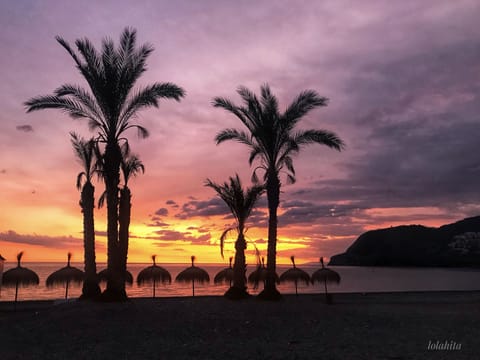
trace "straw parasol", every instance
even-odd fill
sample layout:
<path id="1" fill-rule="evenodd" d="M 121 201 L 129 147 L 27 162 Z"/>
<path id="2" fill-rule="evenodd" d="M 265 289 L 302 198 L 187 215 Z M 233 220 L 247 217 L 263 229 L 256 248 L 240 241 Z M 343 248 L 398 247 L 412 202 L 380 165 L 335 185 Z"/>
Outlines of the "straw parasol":
<path id="1" fill-rule="evenodd" d="M 104 269 L 97 274 L 98 277 L 100 281 L 108 281 L 109 273 L 109 269 L 107 268 L 108 269 Z M 131 273 L 127 270 L 125 276 L 125 283 L 132 285 L 133 283 L 133 277 Z"/>
<path id="2" fill-rule="evenodd" d="M 191 261 L 192 265 L 178 274 L 175 280 L 177 282 L 183 282 L 185 283 L 192 282 L 192 296 L 195 296 L 195 281 L 200 283 L 209 282 L 210 280 L 208 273 L 204 270 L 198 267 L 194 266 L 195 256 L 191 256 Z"/>
<path id="3" fill-rule="evenodd" d="M 294 282 L 295 286 L 296 295 L 298 295 L 298 282 L 301 281 L 305 283 L 308 286 L 311 280 L 309 274 L 299 268 L 296 267 L 295 263 L 294 256 L 291 256 L 290 258 L 292 262 L 293 266 L 293 268 L 289 269 L 280 275 L 280 282 Z"/>
<path id="4" fill-rule="evenodd" d="M 320 260 L 322 268 L 314 272 L 311 277 L 312 283 L 314 285 L 315 281 L 324 283 L 325 295 L 325 299 L 327 303 L 332 303 L 328 293 L 327 288 L 327 283 L 334 283 L 339 284 L 341 280 L 340 276 L 337 272 L 326 267 L 324 265 L 323 257 L 321 257 Z"/>
<path id="5" fill-rule="evenodd" d="M 234 276 L 234 272 L 232 267 L 232 263 L 233 257 L 229 257 L 229 267 L 226 268 L 217 273 L 215 277 L 214 278 L 214 283 L 217 284 L 224 283 L 228 282 L 231 288 Z"/>
<path id="6" fill-rule="evenodd" d="M 25 286 L 32 285 L 39 285 L 39 280 L 38 275 L 33 271 L 20 265 L 21 259 L 23 255 L 23 251 L 17 254 L 17 267 L 12 269 L 7 270 L 3 275 L 2 280 L 3 284 L 7 287 L 15 287 L 15 303 L 17 302 L 19 285 Z"/>
<path id="7" fill-rule="evenodd" d="M 156 265 L 155 258 L 156 260 L 156 255 L 152 255 L 153 265 L 148 267 L 144 269 L 138 274 L 137 279 L 137 284 L 142 285 L 146 283 L 152 283 L 153 291 L 153 298 L 155 298 L 155 287 L 157 282 L 166 283 L 171 283 L 171 275 L 167 270 L 162 267 Z"/>
<path id="8" fill-rule="evenodd" d="M 248 277 L 248 282 L 252 284 L 254 284 L 254 289 L 258 288 L 258 284 L 261 282 L 265 283 L 267 274 L 267 269 L 265 265 L 265 259 L 263 256 L 261 259 L 261 265 L 258 265 L 257 269 L 252 272 Z M 275 280 L 278 285 L 279 282 L 279 277 L 277 273 L 275 273 Z"/>
<path id="9" fill-rule="evenodd" d="M 47 277 L 46 284 L 47 287 L 52 287 L 57 285 L 61 285 L 65 284 L 65 301 L 68 297 L 68 293 L 69 285 L 71 282 L 79 284 L 83 282 L 84 278 L 84 272 L 70 265 L 72 254 L 68 251 L 67 258 L 67 266 L 64 267 L 54 272 Z"/>

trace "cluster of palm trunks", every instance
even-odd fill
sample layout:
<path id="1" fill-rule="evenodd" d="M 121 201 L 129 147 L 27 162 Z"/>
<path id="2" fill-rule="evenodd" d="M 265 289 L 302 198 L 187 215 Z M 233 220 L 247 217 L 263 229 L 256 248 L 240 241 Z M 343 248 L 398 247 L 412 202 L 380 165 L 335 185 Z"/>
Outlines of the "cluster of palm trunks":
<path id="1" fill-rule="evenodd" d="M 340 277 L 338 273 L 324 266 L 323 258 L 320 259 L 322 267 L 311 275 L 296 266 L 293 255 L 291 259 L 293 267 L 280 275 L 276 275 L 276 282 L 294 282 L 296 295 L 298 295 L 297 282 L 303 282 L 307 285 L 317 282 L 324 283 L 326 299 L 328 303 L 327 282 L 340 283 Z M 34 271 L 21 266 L 22 251 L 17 256 L 17 267 L 9 270 L 3 274 L 1 284 L 15 287 L 15 302 L 17 302 L 19 285 L 39 285 L 39 277 Z M 69 283 L 82 283 L 85 279 L 85 273 L 79 269 L 70 265 L 72 254 L 68 253 L 66 266 L 54 272 L 47 277 L 46 286 L 65 285 L 65 299 L 68 299 Z M 137 277 L 137 285 L 152 284 L 152 296 L 155 297 L 156 283 L 171 283 L 172 279 L 168 270 L 156 264 L 156 255 L 152 255 L 153 265 L 141 270 Z M 178 274 L 175 281 L 187 283 L 192 282 L 192 296 L 195 296 L 195 282 L 200 283 L 210 282 L 210 278 L 207 272 L 203 269 L 194 265 L 195 257 L 191 256 L 191 266 Z M 229 266 L 217 273 L 214 279 L 214 283 L 229 283 L 231 287 L 234 275 L 231 256 Z M 262 264 L 248 276 L 248 281 L 257 287 L 260 282 L 265 282 L 267 271 L 262 258 Z M 107 280 L 109 275 L 108 268 L 98 272 L 98 281 Z M 127 283 L 133 284 L 133 275 L 126 270 L 125 278 Z"/>

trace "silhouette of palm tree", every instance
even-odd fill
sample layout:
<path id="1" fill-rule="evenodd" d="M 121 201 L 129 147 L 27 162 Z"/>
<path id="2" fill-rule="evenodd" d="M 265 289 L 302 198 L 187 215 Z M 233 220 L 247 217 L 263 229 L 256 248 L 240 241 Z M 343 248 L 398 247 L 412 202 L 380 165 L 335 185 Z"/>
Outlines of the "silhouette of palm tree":
<path id="1" fill-rule="evenodd" d="M 220 238 L 220 246 L 222 257 L 223 257 L 224 240 L 229 232 L 235 230 L 238 235 L 235 245 L 234 280 L 233 285 L 225 294 L 226 297 L 233 299 L 240 299 L 248 296 L 246 289 L 246 270 L 245 251 L 246 247 L 245 232 L 245 224 L 259 198 L 264 191 L 264 187 L 257 185 L 247 188 L 244 192 L 238 173 L 234 177 L 230 177 L 228 182 L 220 185 L 207 178 L 205 185 L 214 189 L 222 200 L 226 203 L 230 210 L 236 221 L 236 226 L 228 228 L 223 232 Z"/>
<path id="2" fill-rule="evenodd" d="M 35 97 L 25 102 L 28 112 L 50 108 L 63 110 L 73 118 L 83 118 L 88 120 L 91 129 L 97 131 L 98 141 L 105 143 L 104 159 L 105 167 L 104 172 L 106 189 L 107 209 L 108 267 L 111 272 L 104 295 L 105 300 L 115 300 L 120 301 L 126 299 L 125 285 L 119 253 L 118 220 L 120 170 L 121 158 L 120 141 L 126 141 L 125 132 L 130 129 L 136 128 L 140 137 L 148 137 L 148 130 L 132 121 L 139 111 L 152 106 L 157 107 L 159 99 L 163 98 L 179 100 L 186 94 L 183 89 L 172 83 L 155 83 L 136 90 L 132 90 L 137 81 L 146 70 L 146 60 L 153 50 L 152 45 L 146 44 L 136 47 L 136 29 L 125 28 L 121 36 L 119 46 L 115 46 L 113 40 L 105 38 L 102 43 L 102 48 L 99 53 L 88 39 L 79 39 L 75 42 L 78 52 L 74 51 L 68 42 L 57 36 L 56 40 L 64 47 L 74 61 L 78 69 L 89 85 L 90 92 L 76 85 L 66 84 L 55 90 L 53 95 Z"/>
<path id="3" fill-rule="evenodd" d="M 293 157 L 306 145 L 318 143 L 340 151 L 344 146 L 344 142 L 333 132 L 326 130 L 294 130 L 297 123 L 309 112 L 318 107 L 327 105 L 327 98 L 319 96 L 315 91 L 309 90 L 301 92 L 287 108 L 283 114 L 279 112 L 278 100 L 271 92 L 269 85 L 265 84 L 261 88 L 261 94 L 260 99 L 246 87 L 239 87 L 237 91 L 243 102 L 243 106 L 238 106 L 228 99 L 220 97 L 214 98 L 212 106 L 222 108 L 236 116 L 246 126 L 247 132 L 231 128 L 220 131 L 215 138 L 217 145 L 227 140 L 235 140 L 246 145 L 250 148 L 250 154 L 249 161 L 250 165 L 258 158 L 261 164 L 254 169 L 252 179 L 258 181 L 256 171 L 260 169 L 264 171 L 268 204 L 269 216 L 267 262 L 267 277 L 265 289 L 258 295 L 262 299 L 273 300 L 281 298 L 275 284 L 277 229 L 277 212 L 281 187 L 280 172 L 285 171 L 287 175 L 287 182 L 291 183 L 295 182 L 295 172 L 293 164 Z"/>
<path id="4" fill-rule="evenodd" d="M 81 196 L 80 205 L 83 215 L 84 260 L 85 277 L 83 283 L 81 299 L 97 298 L 101 293 L 96 272 L 95 236 L 94 221 L 94 193 L 95 189 L 91 181 L 93 176 L 96 171 L 95 151 L 96 143 L 94 139 L 86 140 L 71 132 L 71 142 L 76 156 L 82 166 L 83 171 L 78 174 L 76 185 L 78 190 L 81 190 Z"/>
<path id="5" fill-rule="evenodd" d="M 127 267 L 127 259 L 129 240 L 129 228 L 131 216 L 131 191 L 128 186 L 128 182 L 131 177 L 135 177 L 140 172 L 144 173 L 144 166 L 140 159 L 135 155 L 131 154 L 128 146 L 124 145 L 122 148 L 122 155 L 121 168 L 124 180 L 124 186 L 120 189 L 119 212 L 119 231 L 120 265 L 122 273 L 126 275 Z"/>

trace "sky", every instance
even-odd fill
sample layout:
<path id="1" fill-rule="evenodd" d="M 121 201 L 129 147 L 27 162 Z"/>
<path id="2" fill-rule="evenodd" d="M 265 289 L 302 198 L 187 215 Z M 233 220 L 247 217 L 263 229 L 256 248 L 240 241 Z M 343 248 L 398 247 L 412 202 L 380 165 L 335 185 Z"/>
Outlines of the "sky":
<path id="1" fill-rule="evenodd" d="M 82 220 L 75 180 L 81 169 L 70 145 L 69 132 L 74 131 L 85 137 L 93 136 L 83 120 L 73 120 L 59 111 L 48 110 L 26 114 L 23 102 L 35 96 L 51 94 L 60 84 L 73 83 L 87 87 L 66 51 L 54 40 L 57 34 L 72 44 L 76 39 L 88 37 L 98 48 L 106 35 L 117 42 L 124 27 L 135 27 L 139 44 L 150 43 L 155 49 L 148 60 L 148 69 L 137 85 L 171 81 L 185 89 L 187 94 L 181 102 L 163 100 L 159 107 L 143 111 L 136 121 L 151 131 L 148 139 L 139 139 L 134 131 L 127 134 L 133 151 L 141 157 L 147 171 L 130 182 L 133 199 L 129 262 L 147 262 L 153 253 L 161 263 L 188 263 L 191 255 L 196 255 L 198 263 L 223 263 L 234 253 L 234 236 L 225 244 L 225 259 L 221 258 L 218 239 L 222 231 L 233 223 L 226 206 L 204 182 L 208 178 L 221 183 L 237 172 L 248 187 L 252 170 L 248 163 L 248 148 L 230 141 L 217 146 L 213 139 L 221 129 L 243 126 L 233 115 L 211 106 L 212 97 L 223 96 L 240 103 L 236 90 L 241 84 L 258 93 L 262 84 L 269 83 L 283 110 L 304 89 L 312 89 L 329 98 L 329 106 L 312 111 L 299 123 L 299 128 L 327 129 L 338 134 L 347 145 L 341 153 L 319 145 L 309 146 L 294 159 L 297 176 L 297 184 L 283 186 L 279 211 L 278 263 L 287 263 L 290 256 L 295 254 L 298 263 L 313 261 L 345 251 L 356 238 L 367 230 L 404 224 L 440 225 L 480 214 L 480 158 L 478 152 L 480 129 L 480 3 L 476 1 L 282 1 L 85 1 L 0 1 L 0 74 L 0 253 L 10 262 L 21 249 L 25 251 L 24 261 L 63 261 L 71 250 L 75 261 L 83 261 Z M 247 261 L 254 264 L 253 245 L 266 255 L 267 224 L 266 199 L 262 198 L 249 223 Z M 97 262 L 106 262 L 106 209 L 95 209 Z M 103 184 L 95 183 L 97 198 L 103 191 Z"/>

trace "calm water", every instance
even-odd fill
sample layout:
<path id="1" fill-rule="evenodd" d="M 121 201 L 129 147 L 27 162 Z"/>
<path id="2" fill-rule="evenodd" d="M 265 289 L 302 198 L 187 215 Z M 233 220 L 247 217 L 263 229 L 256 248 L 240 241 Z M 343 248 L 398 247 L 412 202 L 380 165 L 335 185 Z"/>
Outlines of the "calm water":
<path id="1" fill-rule="evenodd" d="M 474 269 L 410 268 L 349 267 L 330 267 L 340 273 L 342 280 L 341 285 L 331 285 L 330 289 L 335 292 L 360 292 L 458 290 L 480 290 L 480 270 Z M 64 298 L 64 287 L 48 288 L 44 284 L 49 274 L 66 265 L 62 263 L 25 263 L 24 266 L 36 272 L 40 279 L 40 285 L 20 288 L 18 296 L 19 300 L 56 299 Z M 198 265 L 206 270 L 210 275 L 211 280 L 210 284 L 195 284 L 195 295 L 223 295 L 228 285 L 213 285 L 213 279 L 216 273 L 226 266 L 220 265 L 210 265 Z M 173 282 L 169 285 L 157 285 L 156 292 L 156 297 L 179 296 L 191 296 L 192 292 L 191 284 L 180 284 Z M 127 285 L 127 292 L 130 297 L 147 297 L 152 296 L 152 287 L 147 285 L 140 287 L 134 282 L 133 286 Z M 184 264 L 159 264 L 167 269 L 174 279 L 178 273 L 188 266 Z M 323 291 L 323 287 L 318 284 L 310 287 L 299 283 L 299 293 L 315 293 Z M 9 301 L 14 299 L 14 289 L 2 287 L 0 295 L 0 301 Z M 128 268 L 135 280 L 140 271 L 151 264 L 129 264 Z M 285 294 L 295 292 L 294 285 L 290 283 L 278 285 L 279 291 Z M 81 293 L 81 285 L 70 285 L 69 290 L 69 297 L 78 297 Z M 310 274 L 319 268 L 319 266 L 310 265 L 298 266 Z M 279 265 L 276 271 L 280 274 L 291 266 Z M 17 265 L 12 263 L 6 263 L 3 271 L 5 271 Z M 255 295 L 258 291 L 249 286 L 249 292 Z M 247 274 L 254 270 L 255 266 L 249 265 Z M 72 265 L 82 269 L 82 264 L 77 263 Z M 100 264 L 97 269 L 102 270 L 106 265 Z M 101 283 L 102 290 L 106 283 Z"/>

